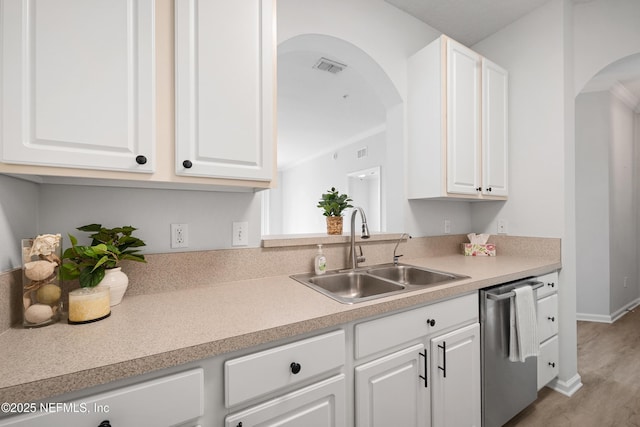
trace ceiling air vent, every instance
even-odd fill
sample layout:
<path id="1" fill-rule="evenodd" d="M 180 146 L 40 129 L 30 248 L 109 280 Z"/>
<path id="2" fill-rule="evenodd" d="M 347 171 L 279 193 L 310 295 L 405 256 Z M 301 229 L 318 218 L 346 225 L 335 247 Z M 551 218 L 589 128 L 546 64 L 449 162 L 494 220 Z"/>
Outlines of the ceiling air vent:
<path id="1" fill-rule="evenodd" d="M 316 63 L 316 64 L 312 67 L 322 71 L 326 71 L 331 73 L 336 74 L 342 71 L 347 65 L 322 57 Z"/>

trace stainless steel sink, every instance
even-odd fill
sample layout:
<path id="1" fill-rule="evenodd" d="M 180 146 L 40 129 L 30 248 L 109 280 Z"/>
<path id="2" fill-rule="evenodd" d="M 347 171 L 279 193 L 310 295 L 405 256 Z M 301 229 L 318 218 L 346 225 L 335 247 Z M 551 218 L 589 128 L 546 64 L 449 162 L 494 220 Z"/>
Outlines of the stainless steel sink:
<path id="1" fill-rule="evenodd" d="M 424 288 L 426 286 L 433 286 L 456 280 L 464 279 L 468 277 L 402 264 L 398 265 L 390 264 L 383 264 L 359 270 L 337 271 L 331 271 L 317 276 L 312 273 L 293 275 L 292 278 L 321 293 L 342 303 L 351 304 Z"/>
<path id="2" fill-rule="evenodd" d="M 398 265 L 388 264 L 390 265 L 378 266 L 366 270 L 369 274 L 403 284 L 408 285 L 414 285 L 425 286 L 439 284 L 453 280 L 464 278 L 464 276 L 460 276 L 450 273 L 436 271 L 413 266 L 400 264 Z"/>
<path id="3" fill-rule="evenodd" d="M 385 296 L 404 290 L 406 286 L 359 271 L 350 271 L 348 272 L 329 272 L 324 275 L 316 276 L 312 274 L 303 274 L 291 276 L 291 277 L 308 286 L 334 299 L 346 304 L 368 300 L 376 297 Z"/>

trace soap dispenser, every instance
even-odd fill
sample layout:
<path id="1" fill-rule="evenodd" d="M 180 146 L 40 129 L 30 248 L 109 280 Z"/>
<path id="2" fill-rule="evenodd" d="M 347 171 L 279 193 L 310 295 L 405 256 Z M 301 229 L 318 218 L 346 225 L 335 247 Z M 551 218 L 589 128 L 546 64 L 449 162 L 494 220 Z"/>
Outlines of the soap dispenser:
<path id="1" fill-rule="evenodd" d="M 321 244 L 319 244 L 317 253 L 315 257 L 314 264 L 315 274 L 317 275 L 321 275 L 325 273 L 326 271 L 326 258 L 323 253 Z"/>

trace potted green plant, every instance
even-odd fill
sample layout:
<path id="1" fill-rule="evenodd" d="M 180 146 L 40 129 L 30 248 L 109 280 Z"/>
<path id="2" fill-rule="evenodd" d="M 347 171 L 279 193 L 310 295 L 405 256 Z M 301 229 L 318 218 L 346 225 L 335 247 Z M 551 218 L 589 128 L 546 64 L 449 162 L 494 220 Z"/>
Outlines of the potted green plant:
<path id="1" fill-rule="evenodd" d="M 346 194 L 341 194 L 333 187 L 322 195 L 318 203 L 317 207 L 323 209 L 323 214 L 326 218 L 327 224 L 327 233 L 331 235 L 338 235 L 342 234 L 343 224 L 343 210 L 354 207 L 349 202 L 354 201 Z"/>
<path id="2" fill-rule="evenodd" d="M 71 246 L 63 252 L 61 274 L 63 279 L 70 280 L 78 279 L 81 288 L 92 288 L 100 284 L 109 286 L 111 290 L 111 306 L 116 305 L 120 302 L 128 285 L 128 278 L 125 273 L 121 271 L 120 262 L 124 260 L 129 260 L 139 262 L 147 262 L 138 248 L 146 245 L 142 240 L 131 235 L 137 228 L 127 226 L 112 228 L 106 228 L 99 224 L 91 224 L 76 228 L 81 231 L 90 232 L 91 244 L 87 246 L 79 245 L 76 236 L 69 235 Z"/>

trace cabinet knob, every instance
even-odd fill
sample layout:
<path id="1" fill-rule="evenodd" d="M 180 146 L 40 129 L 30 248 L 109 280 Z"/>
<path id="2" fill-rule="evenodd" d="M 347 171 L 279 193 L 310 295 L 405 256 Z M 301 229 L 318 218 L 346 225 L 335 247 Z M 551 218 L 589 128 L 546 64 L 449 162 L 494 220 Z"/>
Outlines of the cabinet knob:
<path id="1" fill-rule="evenodd" d="M 555 364 L 556 366 L 555 362 L 550 362 L 547 364 L 553 368 L 555 368 Z"/>
<path id="2" fill-rule="evenodd" d="M 105 420 L 101 422 L 98 427 L 111 427 L 111 425 L 109 421 L 110 420 Z"/>
<path id="3" fill-rule="evenodd" d="M 293 362 L 292 362 L 290 366 L 291 372 L 294 374 L 298 374 L 301 370 L 301 366 L 299 363 Z"/>
<path id="4" fill-rule="evenodd" d="M 243 427 L 243 423 L 241 422 L 239 422 L 236 427 Z"/>
<path id="5" fill-rule="evenodd" d="M 436 325 L 436 323 L 435 319 L 427 319 L 426 323 L 428 323 L 426 324 L 432 327 Z"/>
<path id="6" fill-rule="evenodd" d="M 135 160 L 139 165 L 143 165 L 147 163 L 147 159 L 146 157 L 142 155 L 138 155 Z"/>
<path id="7" fill-rule="evenodd" d="M 549 320 L 553 322 L 555 321 L 555 317 L 553 316 L 549 316 L 548 319 Z"/>
<path id="8" fill-rule="evenodd" d="M 550 288 L 554 288 L 555 287 L 555 283 L 554 282 L 550 282 L 546 284 L 548 285 L 546 286 L 552 287 Z"/>
<path id="9" fill-rule="evenodd" d="M 490 188 L 489 186 L 487 189 L 487 192 L 491 192 L 492 190 L 491 186 Z"/>
<path id="10" fill-rule="evenodd" d="M 482 187 L 478 187 L 477 186 L 476 191 L 481 192 L 482 191 Z"/>
<path id="11" fill-rule="evenodd" d="M 184 160 L 182 164 L 183 166 L 183 167 L 188 169 L 192 167 L 193 165 L 191 161 L 189 160 L 185 160 L 185 162 Z"/>

